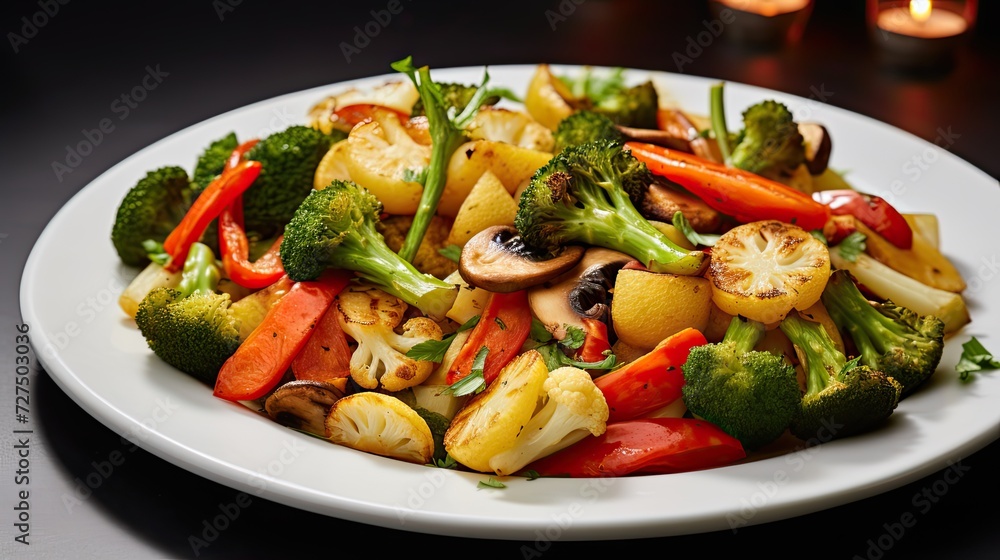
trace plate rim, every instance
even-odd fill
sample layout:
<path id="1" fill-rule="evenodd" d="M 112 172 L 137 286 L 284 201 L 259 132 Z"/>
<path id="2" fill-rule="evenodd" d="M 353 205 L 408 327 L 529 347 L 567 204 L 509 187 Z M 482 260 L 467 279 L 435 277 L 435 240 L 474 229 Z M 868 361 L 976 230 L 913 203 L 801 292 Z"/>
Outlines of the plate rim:
<path id="1" fill-rule="evenodd" d="M 393 522 L 389 513 L 395 511 L 389 505 L 357 503 L 342 497 L 322 495 L 335 501 L 334 508 L 308 500 L 316 491 L 289 483 L 279 478 L 267 480 L 286 492 L 268 492 L 264 497 L 301 509 L 394 529 L 409 530 L 442 535 L 523 540 L 532 537 L 531 528 L 519 523 L 509 524 L 483 531 L 478 517 L 419 512 L 410 527 Z M 215 122 L 258 108 L 275 105 L 288 99 L 331 91 L 392 78 L 400 78 L 398 74 L 387 73 L 323 85 L 283 94 L 232 109 L 176 131 L 129 155 L 93 179 L 60 207 L 47 224 L 31 249 L 21 277 L 20 303 L 23 320 L 33 327 L 40 323 L 31 279 L 42 265 L 41 250 L 54 233 L 56 224 L 101 186 L 101 180 L 132 161 L 145 157 L 176 136 L 211 127 Z M 947 466 L 947 458 L 929 458 L 905 471 L 871 481 L 864 487 L 828 497 L 824 505 L 817 506 L 811 497 L 785 501 L 764 511 L 751 524 L 779 520 L 866 498 L 910 482 Z M 244 491 L 253 491 L 256 487 L 231 475 L 249 472 L 242 466 L 229 464 L 154 430 L 136 444 L 164 460 L 221 484 Z M 34 352 L 36 357 L 60 388 L 80 406 L 104 425 L 120 434 L 139 427 L 138 422 L 88 386 L 57 353 L 50 357 L 42 352 Z M 574 528 L 561 538 L 568 540 L 587 540 L 613 538 L 630 538 L 697 533 L 725 529 L 724 525 L 693 518 L 687 522 L 677 522 L 669 528 L 657 525 L 657 519 L 629 528 L 615 527 L 613 531 L 596 531 L 592 525 Z M 991 432 L 986 431 L 951 448 L 951 455 L 968 456 L 1000 437 L 1000 426 Z M 879 127 L 887 127 L 896 135 L 901 134 L 926 145 L 932 145 L 918 136 L 865 115 L 823 103 L 840 116 L 848 115 Z M 627 68 L 628 74 L 647 74 L 659 80 L 681 79 L 709 83 L 713 78 L 637 68 Z M 764 94 L 774 94 L 807 102 L 806 98 L 757 86 L 728 81 L 733 86 Z M 435 74 L 463 74 L 483 71 L 484 65 L 434 69 Z M 485 68 L 527 73 L 535 68 L 535 64 L 490 65 Z M 987 173 L 952 153 L 945 153 L 957 163 L 976 172 L 987 180 L 994 180 Z M 49 333 L 43 331 L 32 337 L 33 350 L 40 333 L 44 342 L 52 343 Z M 553 64 L 554 69 L 580 68 L 576 65 Z M 361 516 L 353 518 L 335 514 L 332 510 Z M 478 475 L 448 472 L 467 479 Z"/>

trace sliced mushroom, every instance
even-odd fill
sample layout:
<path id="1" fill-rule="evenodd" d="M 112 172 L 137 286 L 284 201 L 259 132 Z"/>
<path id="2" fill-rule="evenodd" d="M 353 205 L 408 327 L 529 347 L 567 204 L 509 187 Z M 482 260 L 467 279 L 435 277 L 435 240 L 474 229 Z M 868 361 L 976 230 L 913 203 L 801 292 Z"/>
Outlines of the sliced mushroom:
<path id="1" fill-rule="evenodd" d="M 689 139 L 685 136 L 680 136 L 673 131 L 654 129 L 643 129 L 617 125 L 616 127 L 622 134 L 626 140 L 650 143 L 668 148 L 685 152 L 692 153 Z"/>
<path id="2" fill-rule="evenodd" d="M 672 109 L 661 109 L 658 114 L 658 122 L 660 128 L 680 138 L 684 138 L 688 143 L 689 147 L 688 151 L 702 158 L 721 163 L 722 157 L 716 140 L 702 137 L 699 129 L 687 115 L 680 110 Z"/>
<path id="3" fill-rule="evenodd" d="M 567 246 L 557 255 L 542 254 L 526 246 L 516 230 L 509 226 L 494 226 L 484 230 L 465 243 L 460 259 L 459 271 L 464 281 L 471 286 L 493 292 L 509 293 L 543 283 L 569 270 L 581 260 L 585 249 L 580 246 Z"/>
<path id="4" fill-rule="evenodd" d="M 697 233 L 711 233 L 717 231 L 721 221 L 721 215 L 697 197 L 658 183 L 652 183 L 649 188 L 640 208 L 641 214 L 648 219 L 671 223 L 674 215 L 678 210 L 682 213 Z"/>
<path id="5" fill-rule="evenodd" d="M 533 287 L 528 291 L 529 305 L 533 313 L 558 340 L 566 336 L 566 325 L 583 328 L 583 317 L 610 322 L 609 311 L 610 292 L 618 271 L 627 264 L 635 259 L 629 255 L 608 249 L 593 247 L 587 249 L 583 257 L 574 268 L 549 282 Z"/>
<path id="6" fill-rule="evenodd" d="M 342 390 L 329 383 L 302 380 L 287 383 L 278 388 L 265 402 L 265 410 L 272 419 L 283 425 L 323 437 L 325 437 L 326 419 L 333 404 L 345 395 Z"/>
<path id="7" fill-rule="evenodd" d="M 832 150 L 832 142 L 829 133 L 823 125 L 817 123 L 807 122 L 798 124 L 798 129 L 804 140 L 806 156 L 806 165 L 811 175 L 820 175 L 827 169 Z"/>

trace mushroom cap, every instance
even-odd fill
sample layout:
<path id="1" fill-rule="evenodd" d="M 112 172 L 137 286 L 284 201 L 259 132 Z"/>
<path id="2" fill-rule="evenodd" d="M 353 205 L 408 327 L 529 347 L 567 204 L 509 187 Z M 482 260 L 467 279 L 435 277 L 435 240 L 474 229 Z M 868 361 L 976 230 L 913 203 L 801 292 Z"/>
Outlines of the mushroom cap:
<path id="1" fill-rule="evenodd" d="M 547 282 L 574 267 L 581 259 L 585 251 L 582 246 L 567 246 L 557 255 L 540 254 L 525 245 L 515 229 L 509 226 L 493 226 L 482 231 L 467 242 L 463 248 L 459 265 L 459 271 L 464 281 L 471 286 L 492 292 L 509 293 Z"/>

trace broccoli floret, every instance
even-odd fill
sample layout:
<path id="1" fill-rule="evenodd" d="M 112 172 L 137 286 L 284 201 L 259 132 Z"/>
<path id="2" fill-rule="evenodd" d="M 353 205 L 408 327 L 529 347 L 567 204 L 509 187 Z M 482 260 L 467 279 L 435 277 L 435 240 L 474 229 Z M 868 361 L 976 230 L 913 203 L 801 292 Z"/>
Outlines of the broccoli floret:
<path id="1" fill-rule="evenodd" d="M 797 348 L 803 358 L 806 372 L 806 391 L 801 404 L 801 411 L 792 421 L 790 428 L 792 434 L 804 440 L 816 439 L 824 428 L 831 438 L 839 438 L 867 431 L 885 420 L 897 406 L 903 386 L 882 372 L 857 364 L 857 360 L 848 361 L 845 355 L 839 351 L 822 325 L 802 319 L 794 313 L 787 316 L 780 324 L 780 328 Z"/>
<path id="2" fill-rule="evenodd" d="M 155 354 L 172 366 L 212 386 L 221 367 L 240 345 L 239 322 L 230 310 L 231 297 L 227 294 L 217 294 L 214 290 L 221 276 L 214 254 L 205 244 L 194 243 L 183 268 L 182 279 L 177 289 L 163 287 L 152 290 L 140 303 L 135 319 L 140 331 Z"/>
<path id="3" fill-rule="evenodd" d="M 625 138 L 613 121 L 606 116 L 592 111 L 582 110 L 574 113 L 560 122 L 554 134 L 555 146 L 554 150 L 557 154 L 567 147 L 580 145 L 597 140 L 606 140 L 621 141 Z"/>
<path id="4" fill-rule="evenodd" d="M 848 271 L 840 270 L 833 273 L 821 298 L 838 328 L 847 333 L 860 355 L 861 363 L 893 378 L 903 386 L 902 397 L 907 396 L 932 376 L 941 360 L 944 346 L 944 322 L 932 315 L 920 316 L 912 311 L 889 301 L 882 303 L 868 301 L 855 284 Z"/>
<path id="5" fill-rule="evenodd" d="M 192 200 L 191 186 L 186 171 L 180 167 L 168 166 L 150 172 L 128 191 L 118 208 L 110 239 L 123 263 L 133 266 L 142 266 L 150 261 L 143 243 L 149 239 L 161 244 L 182 219 Z"/>
<path id="6" fill-rule="evenodd" d="M 606 116 L 617 124 L 638 128 L 657 129 L 658 95 L 652 82 L 647 81 L 636 86 L 619 90 L 595 102 L 593 110 Z"/>
<path id="7" fill-rule="evenodd" d="M 691 413 L 717 425 L 725 432 L 740 440 L 745 449 L 755 449 L 774 441 L 786 430 L 800 409 L 801 393 L 794 369 L 779 356 L 766 351 L 752 350 L 764 335 L 764 324 L 740 317 L 734 317 L 722 341 L 692 348 L 687 360 L 682 366 L 685 382 L 682 391 L 685 404 Z"/>
<path id="8" fill-rule="evenodd" d="M 419 272 L 411 264 L 389 249 L 377 228 L 382 205 L 375 196 L 353 182 L 335 181 L 325 189 L 312 192 L 299 207 L 286 228 L 280 252 L 285 271 L 291 279 L 298 281 L 315 279 L 328 267 L 355 271 L 361 277 L 372 282 L 385 291 L 416 307 L 433 318 L 441 319 L 450 308 L 457 294 L 457 286 Z"/>
<path id="9" fill-rule="evenodd" d="M 657 128 L 657 116 L 659 108 L 658 94 L 651 80 L 632 87 L 625 86 L 624 68 L 615 68 L 604 76 L 595 76 L 588 67 L 578 78 L 559 77 L 575 97 L 570 102 L 578 109 L 590 110 L 604 115 L 617 124 L 631 127 L 653 129 Z"/>
<path id="10" fill-rule="evenodd" d="M 447 451 L 445 450 L 443 440 L 451 421 L 446 417 L 436 412 L 431 411 L 419 406 L 413 407 L 420 417 L 424 419 L 431 431 L 434 442 L 434 449 L 433 460 L 436 462 L 442 462 L 446 461 L 447 455 Z"/>
<path id="11" fill-rule="evenodd" d="M 446 111 L 458 114 L 462 112 L 474 98 L 479 86 L 445 82 L 444 83 L 438 82 L 437 85 L 440 90 L 441 96 L 441 100 Z M 422 97 L 415 102 L 410 116 L 422 116 L 426 115 L 426 111 L 423 98 Z M 500 95 L 490 95 L 483 101 L 481 105 L 496 105 L 500 100 Z"/>
<path id="12" fill-rule="evenodd" d="M 313 188 L 314 175 L 319 163 L 332 144 L 332 137 L 309 127 L 296 125 L 266 137 L 247 152 L 244 159 L 259 161 L 262 165 L 262 171 L 251 187 L 243 195 L 245 230 L 256 232 L 265 238 L 277 232 L 290 220 L 296 209 Z"/>
<path id="13" fill-rule="evenodd" d="M 744 127 L 737 137 L 731 156 L 731 164 L 735 167 L 755 173 L 771 177 L 790 174 L 806 160 L 804 140 L 800 133 L 791 113 L 785 105 L 772 100 L 767 100 L 750 107 L 743 113 Z"/>
<path id="14" fill-rule="evenodd" d="M 602 140 L 565 149 L 535 173 L 520 199 L 515 224 L 527 245 L 554 253 L 567 244 L 584 243 L 621 251 L 639 260 L 650 270 L 685 275 L 699 275 L 708 261 L 707 255 L 700 251 L 689 251 L 678 246 L 650 224 L 636 209 L 646 195 L 652 176 L 645 165 L 623 149 L 619 141 Z"/>
<path id="15" fill-rule="evenodd" d="M 222 173 L 231 154 L 238 146 L 238 140 L 236 134 L 232 132 L 227 135 L 211 143 L 198 158 L 192 177 L 192 191 L 195 195 L 199 194 L 214 180 Z"/>

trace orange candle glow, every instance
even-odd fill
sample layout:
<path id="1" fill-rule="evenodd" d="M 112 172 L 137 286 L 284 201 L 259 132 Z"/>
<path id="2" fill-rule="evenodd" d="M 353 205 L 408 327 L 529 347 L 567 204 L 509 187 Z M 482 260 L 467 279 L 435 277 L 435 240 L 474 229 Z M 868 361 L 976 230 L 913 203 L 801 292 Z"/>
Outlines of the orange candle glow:
<path id="1" fill-rule="evenodd" d="M 881 30 L 919 38 L 933 39 L 957 36 L 965 32 L 969 26 L 966 21 L 960 14 L 944 9 L 935 9 L 931 0 L 911 0 L 908 7 L 899 7 L 883 10 L 878 14 L 877 25 Z"/>
<path id="2" fill-rule="evenodd" d="M 809 4 L 809 0 L 717 0 L 722 4 L 734 9 L 750 12 L 769 17 L 773 17 L 779 15 L 798 11 L 806 8 Z"/>

